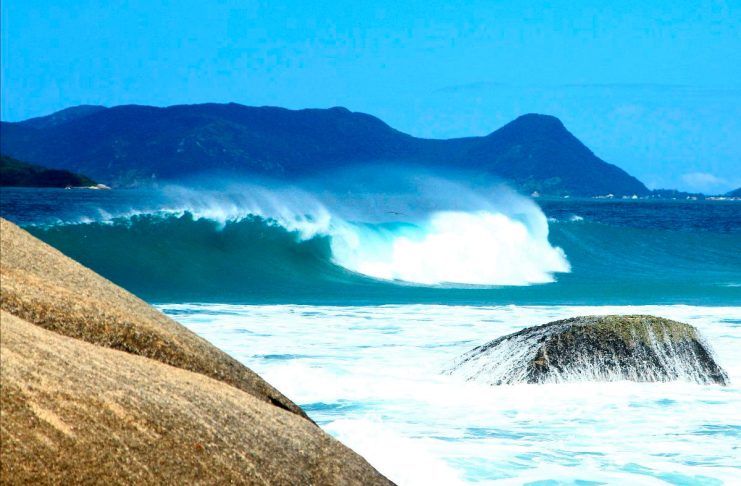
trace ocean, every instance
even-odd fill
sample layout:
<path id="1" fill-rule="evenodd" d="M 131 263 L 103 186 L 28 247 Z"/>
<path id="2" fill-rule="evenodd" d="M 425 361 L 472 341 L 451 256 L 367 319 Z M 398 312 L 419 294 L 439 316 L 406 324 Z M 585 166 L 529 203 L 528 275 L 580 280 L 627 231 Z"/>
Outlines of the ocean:
<path id="1" fill-rule="evenodd" d="M 138 295 L 249 366 L 299 404 L 322 427 L 364 456 L 380 471 L 399 484 L 738 484 L 741 472 L 741 314 L 741 203 L 730 201 L 691 201 L 524 198 L 503 187 L 486 190 L 419 180 L 413 190 L 350 192 L 243 185 L 197 190 L 172 186 L 158 189 L 105 191 L 2 188 L 0 213 L 78 261 Z M 522 328 L 572 316 L 607 314 L 653 314 L 693 324 L 705 337 L 732 381 L 729 387 L 679 382 L 651 384 L 630 382 L 489 386 L 442 373 L 458 356 L 476 346 Z"/>

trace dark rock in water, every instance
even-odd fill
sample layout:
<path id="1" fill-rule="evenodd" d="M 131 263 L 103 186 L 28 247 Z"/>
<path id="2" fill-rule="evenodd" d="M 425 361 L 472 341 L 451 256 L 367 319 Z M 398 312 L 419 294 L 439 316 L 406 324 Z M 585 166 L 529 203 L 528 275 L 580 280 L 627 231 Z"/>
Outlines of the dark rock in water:
<path id="1" fill-rule="evenodd" d="M 728 385 L 728 375 L 715 361 L 711 350 L 694 326 L 653 316 L 631 315 L 627 316 L 586 316 L 557 321 L 523 330 L 497 339 L 470 351 L 460 357 L 448 373 L 465 376 L 469 380 L 484 382 L 494 385 L 522 383 L 551 383 L 589 381 L 616 381 L 661 382 L 679 380 L 707 384 Z"/>

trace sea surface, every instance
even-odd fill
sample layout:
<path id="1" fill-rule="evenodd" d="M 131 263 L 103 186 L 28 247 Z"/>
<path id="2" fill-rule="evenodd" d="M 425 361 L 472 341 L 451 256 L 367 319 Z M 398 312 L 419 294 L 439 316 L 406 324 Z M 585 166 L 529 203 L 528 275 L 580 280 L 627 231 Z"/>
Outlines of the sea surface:
<path id="1" fill-rule="evenodd" d="M 406 485 L 524 484 L 737 485 L 741 475 L 741 307 L 652 306 L 457 306 L 423 305 L 354 306 L 170 304 L 159 308 L 253 369 L 303 407 L 319 425 L 359 453 L 396 483 Z M 731 382 L 729 387 L 688 383 L 639 383 L 631 382 L 493 386 L 465 381 L 442 373 L 458 355 L 490 340 L 526 327 L 572 316 L 606 314 L 653 314 L 695 325 L 712 345 Z"/>
<path id="2" fill-rule="evenodd" d="M 360 453 L 389 478 L 402 485 L 509 484 L 741 484 L 741 216 L 741 202 L 699 201 L 528 199 L 504 188 L 487 191 L 427 182 L 411 191 L 370 191 L 364 194 L 242 185 L 218 189 L 102 190 L 0 189 L 0 213 L 107 278 L 138 294 L 262 375 L 305 409 L 320 426 Z M 607 313 L 656 315 L 694 324 L 706 338 L 732 383 L 727 387 L 683 383 L 640 384 L 631 382 L 488 386 L 443 373 L 459 355 L 480 344 L 526 327 L 572 316 Z"/>
<path id="3" fill-rule="evenodd" d="M 251 304 L 290 303 L 341 305 L 403 304 L 532 305 L 680 304 L 741 306 L 741 203 L 734 201 L 694 201 L 529 199 L 509 193 L 487 195 L 454 193 L 455 201 L 427 197 L 422 203 L 436 208 L 412 212 L 406 195 L 368 208 L 376 195 L 366 196 L 349 207 L 337 204 L 336 196 L 323 198 L 297 191 L 239 187 L 228 192 L 171 188 L 158 191 L 113 190 L 1 189 L 0 215 L 28 228 L 33 234 L 116 283 L 153 303 L 199 302 Z"/>

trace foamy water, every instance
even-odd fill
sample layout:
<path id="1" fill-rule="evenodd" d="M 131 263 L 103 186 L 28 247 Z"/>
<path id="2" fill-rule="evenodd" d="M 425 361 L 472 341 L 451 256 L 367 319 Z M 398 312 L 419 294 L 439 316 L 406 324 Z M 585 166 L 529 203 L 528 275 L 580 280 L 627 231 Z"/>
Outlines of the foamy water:
<path id="1" fill-rule="evenodd" d="M 395 306 L 351 307 L 194 305 L 164 305 L 159 307 L 263 376 L 307 411 L 322 427 L 364 456 L 379 470 L 400 485 L 511 484 L 738 484 L 741 477 L 741 364 L 741 307 L 644 306 L 638 307 L 576 307 L 554 306 L 527 307 Z M 459 355 L 477 345 L 531 325 L 579 315 L 647 313 L 694 324 L 708 340 L 731 380 L 730 387 L 704 386 L 683 382 L 650 384 L 628 382 L 539 385 L 488 386 L 441 374 Z"/>
<path id="2" fill-rule="evenodd" d="M 303 241 L 321 235 L 330 237 L 333 263 L 353 272 L 379 279 L 422 284 L 523 285 L 554 282 L 554 273 L 570 272 L 571 267 L 563 250 L 550 244 L 547 217 L 534 202 L 503 186 L 498 186 L 484 195 L 468 187 L 427 176 L 416 181 L 413 194 L 385 195 L 392 200 L 379 203 L 375 197 L 362 196 L 359 201 L 344 201 L 324 194 L 320 196 L 292 187 L 270 189 L 248 185 L 216 191 L 196 191 L 180 187 L 170 187 L 171 208 L 163 213 L 177 216 L 189 212 L 197 219 L 205 218 L 222 226 L 258 216 L 297 233 Z M 418 210 L 429 205 L 438 209 Z M 410 208 L 410 196 L 415 203 Z"/>
<path id="3" fill-rule="evenodd" d="M 336 263 L 357 273 L 385 280 L 396 280 L 425 284 L 524 285 L 535 283 L 545 283 L 554 281 L 553 273 L 570 271 L 570 266 L 563 250 L 552 246 L 548 240 L 548 227 L 545 215 L 532 205 L 527 223 L 500 212 L 482 211 L 464 212 L 456 211 L 432 213 L 428 221 L 394 228 L 344 223 L 331 231 L 333 256 Z"/>

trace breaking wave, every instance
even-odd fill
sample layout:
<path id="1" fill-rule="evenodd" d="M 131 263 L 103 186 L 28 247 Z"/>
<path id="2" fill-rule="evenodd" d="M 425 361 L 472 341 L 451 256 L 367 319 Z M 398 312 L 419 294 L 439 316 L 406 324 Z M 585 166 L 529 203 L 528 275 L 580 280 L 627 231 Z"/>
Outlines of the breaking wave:
<path id="1" fill-rule="evenodd" d="M 148 293 L 150 285 L 186 289 L 244 290 L 245 285 L 258 287 L 309 286 L 325 283 L 351 282 L 368 286 L 393 283 L 432 286 L 520 286 L 554 281 L 554 273 L 570 271 L 564 251 L 548 243 L 548 222 L 538 206 L 502 187 L 499 201 L 488 201 L 466 210 L 459 204 L 432 211 L 393 211 L 384 208 L 368 211 L 358 204 L 353 207 L 330 207 L 310 194 L 299 190 L 271 190 L 250 186 L 226 193 L 178 188 L 168 189 L 166 206 L 151 210 L 129 209 L 78 218 L 76 222 L 48 225 L 31 229 L 53 245 L 119 283 Z M 393 207 L 405 208 L 404 201 L 397 198 Z"/>
<path id="2" fill-rule="evenodd" d="M 432 178 L 384 176 L 382 183 L 354 173 L 332 188 L 332 180 L 295 188 L 215 182 L 216 188 L 169 187 L 144 191 L 36 191 L 31 199 L 24 191 L 4 193 L 2 212 L 43 240 L 107 278 L 152 302 L 309 303 L 337 304 L 408 303 L 508 304 L 689 303 L 701 305 L 738 302 L 739 260 L 736 206 L 651 204 L 607 204 L 587 201 L 539 200 L 540 206 L 502 186 L 471 190 L 470 185 Z M 720 213 L 706 229 L 707 210 Z M 675 228 L 677 221 L 691 225 L 687 229 Z"/>

